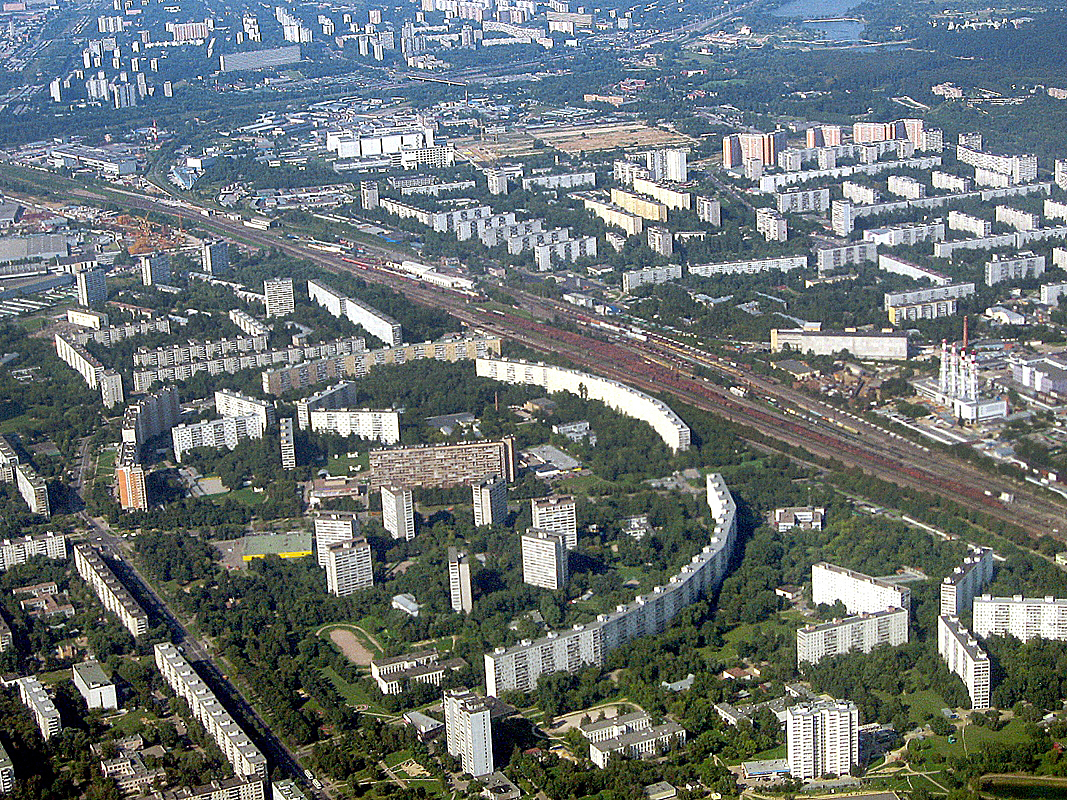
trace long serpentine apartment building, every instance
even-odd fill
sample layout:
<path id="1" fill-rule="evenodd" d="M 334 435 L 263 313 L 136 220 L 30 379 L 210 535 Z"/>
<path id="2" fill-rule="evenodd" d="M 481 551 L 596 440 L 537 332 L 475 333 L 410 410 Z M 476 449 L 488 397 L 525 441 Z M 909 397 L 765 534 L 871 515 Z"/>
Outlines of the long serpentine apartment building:
<path id="1" fill-rule="evenodd" d="M 701 597 L 716 591 L 724 578 L 736 544 L 737 532 L 735 503 L 721 475 L 711 473 L 707 478 L 707 500 L 715 525 L 710 542 L 664 586 L 659 586 L 609 614 L 600 614 L 594 623 L 574 626 L 571 630 L 551 633 L 535 641 L 525 640 L 510 648 L 498 648 L 484 655 L 487 693 L 493 697 L 510 690 L 526 692 L 533 690 L 542 674 L 574 670 L 587 666 L 602 665 L 611 651 L 641 636 L 661 633 L 678 613 Z"/>

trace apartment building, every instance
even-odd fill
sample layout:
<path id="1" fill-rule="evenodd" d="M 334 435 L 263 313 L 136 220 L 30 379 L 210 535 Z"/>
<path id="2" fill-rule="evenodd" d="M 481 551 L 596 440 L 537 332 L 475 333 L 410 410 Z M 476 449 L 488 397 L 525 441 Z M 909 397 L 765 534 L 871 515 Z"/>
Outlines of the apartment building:
<path id="1" fill-rule="evenodd" d="M 364 537 L 359 537 L 346 541 L 333 543 L 326 546 L 325 555 L 325 564 L 328 592 L 339 597 L 348 596 L 362 589 L 373 586 L 373 568 L 371 547 Z"/>
<path id="2" fill-rule="evenodd" d="M 778 212 L 782 214 L 791 213 L 822 213 L 830 209 L 830 191 L 827 187 L 817 189 L 795 189 L 776 194 L 776 203 Z"/>
<path id="3" fill-rule="evenodd" d="M 857 705 L 848 701 L 833 700 L 799 704 L 786 709 L 787 757 L 791 778 L 804 782 L 818 779 L 827 774 L 841 776 L 849 775 L 854 765 L 859 765 L 859 717 Z"/>
<path id="4" fill-rule="evenodd" d="M 465 689 L 446 690 L 444 697 L 446 740 L 449 754 L 460 759 L 463 771 L 477 778 L 494 772 L 494 765 L 492 741 L 491 710 L 486 700 Z"/>
<path id="5" fill-rule="evenodd" d="M 122 442 L 115 462 L 114 479 L 116 493 L 121 509 L 125 511 L 146 511 L 148 507 L 148 496 L 146 482 L 146 473 L 141 463 L 139 451 L 136 444 L 132 442 Z"/>
<path id="6" fill-rule="evenodd" d="M 225 357 L 266 351 L 268 347 L 268 335 L 264 333 L 240 337 L 216 340 L 198 341 L 189 340 L 183 343 L 170 344 L 154 348 L 138 347 L 133 356 L 134 366 L 160 367 L 173 366 L 200 361 L 209 361 Z"/>
<path id="7" fill-rule="evenodd" d="M 31 557 L 39 555 L 54 559 L 63 559 L 67 557 L 67 542 L 64 534 L 50 531 L 42 534 L 31 534 L 13 539 L 5 539 L 0 542 L 0 571 L 5 571 L 16 565 L 26 563 Z"/>
<path id="8" fill-rule="evenodd" d="M 690 429 L 678 415 L 665 403 L 626 384 L 592 374 L 554 366 L 504 359 L 479 357 L 476 363 L 478 377 L 487 377 L 507 383 L 541 386 L 548 393 L 563 391 L 603 403 L 618 412 L 648 423 L 672 451 L 676 452 L 688 449 L 690 442 Z M 501 472 L 510 481 L 507 473 Z"/>
<path id="9" fill-rule="evenodd" d="M 20 700 L 27 707 L 34 718 L 43 738 L 47 740 L 61 731 L 62 727 L 61 717 L 52 700 L 43 686 L 35 676 L 19 677 L 15 682 L 18 688 Z"/>
<path id="10" fill-rule="evenodd" d="M 138 452 L 149 439 L 167 432 L 180 422 L 181 411 L 177 387 L 169 386 L 144 396 L 128 405 L 123 417 L 121 433 L 121 442 L 134 444 Z"/>
<path id="11" fill-rule="evenodd" d="M 977 710 L 990 708 L 991 679 L 990 662 L 988 655 L 955 616 L 943 614 L 938 617 L 938 652 L 946 663 L 950 671 L 960 677 L 966 687 L 971 700 L 971 708 Z"/>
<path id="12" fill-rule="evenodd" d="M 372 491 L 387 484 L 423 488 L 439 488 L 468 484 L 496 475 L 509 482 L 514 481 L 516 473 L 514 439 L 508 437 L 495 441 L 475 441 L 452 444 L 424 445 L 372 450 L 369 454 L 369 480 Z"/>
<path id="13" fill-rule="evenodd" d="M 476 527 L 501 524 L 506 520 L 508 514 L 507 499 L 507 483 L 496 474 L 483 480 L 472 483 L 472 496 L 474 523 Z"/>
<path id="14" fill-rule="evenodd" d="M 722 274 L 753 274 L 776 270 L 787 272 L 796 269 L 805 269 L 808 265 L 808 256 L 790 256 L 780 258 L 760 259 L 699 265 L 689 265 L 688 270 L 691 275 L 706 276 Z"/>
<path id="15" fill-rule="evenodd" d="M 990 548 L 971 546 L 962 564 L 956 567 L 951 574 L 943 579 L 940 589 L 940 614 L 955 617 L 971 611 L 973 599 L 980 594 L 987 584 L 992 580 L 994 571 L 994 553 Z"/>
<path id="16" fill-rule="evenodd" d="M 272 402 L 261 400 L 228 390 L 223 390 L 214 392 L 214 399 L 216 411 L 221 417 L 237 417 L 254 416 L 258 417 L 260 425 L 264 430 L 276 422 L 276 412 Z"/>
<path id="17" fill-rule="evenodd" d="M 661 267 L 648 267 L 638 270 L 627 270 L 622 273 L 622 290 L 628 294 L 638 287 L 659 284 L 665 284 L 674 281 L 682 281 L 682 265 L 678 263 L 669 263 Z"/>
<path id="18" fill-rule="evenodd" d="M 295 300 L 293 282 L 291 278 L 273 278 L 264 280 L 263 284 L 267 317 L 283 317 L 293 313 L 295 309 Z"/>
<path id="19" fill-rule="evenodd" d="M 308 415 L 310 429 L 314 432 L 332 432 L 344 437 L 355 436 L 389 445 L 399 442 L 400 438 L 399 411 L 386 409 L 342 408 L 338 409 L 322 409 L 310 411 Z"/>
<path id="20" fill-rule="evenodd" d="M 988 287 L 1004 281 L 1041 277 L 1044 273 L 1046 264 L 1045 256 L 1026 251 L 1013 256 L 1002 257 L 998 254 L 994 254 L 991 260 L 985 264 L 985 282 Z"/>
<path id="21" fill-rule="evenodd" d="M 176 461 L 181 462 L 185 453 L 190 450 L 199 447 L 221 448 L 225 446 L 230 450 L 235 449 L 240 442 L 251 439 L 262 439 L 264 432 L 261 415 L 251 414 L 246 416 L 225 418 L 175 426 L 172 430 L 172 442 Z"/>
<path id="22" fill-rule="evenodd" d="M 54 337 L 57 354 L 60 359 L 79 372 L 90 388 L 100 391 L 103 404 L 108 409 L 125 401 L 121 376 L 115 370 L 107 369 L 99 361 L 80 345 L 58 333 Z"/>
<path id="23" fill-rule="evenodd" d="M 318 512 L 313 517 L 314 535 L 317 554 L 317 562 L 320 567 L 326 567 L 326 551 L 330 545 L 348 541 L 359 537 L 361 528 L 358 516 L 355 512 Z"/>
<path id="24" fill-rule="evenodd" d="M 267 766 L 266 759 L 219 701 L 211 690 L 194 670 L 175 645 L 168 643 L 157 643 L 154 648 L 155 663 L 165 681 L 175 694 L 187 702 L 194 717 L 214 741 L 232 766 L 236 775 L 243 778 L 254 778 L 261 781 L 267 779 Z"/>
<path id="25" fill-rule="evenodd" d="M 308 291 L 311 300 L 327 309 L 335 317 L 345 317 L 371 334 L 388 346 L 397 346 L 403 342 L 402 325 L 393 318 L 363 301 L 342 295 L 320 281 L 308 280 Z"/>
<path id="26" fill-rule="evenodd" d="M 717 588 L 725 576 L 736 541 L 736 505 L 720 474 L 707 476 L 707 502 L 715 526 L 709 543 L 666 583 L 607 614 L 602 614 L 593 622 L 562 631 L 554 631 L 537 640 L 523 640 L 511 648 L 500 647 L 484 655 L 487 693 L 494 696 L 509 690 L 528 692 L 535 688 L 541 675 L 561 671 L 573 671 L 585 666 L 602 665 L 606 656 L 615 649 L 638 637 L 661 633 L 680 611 Z"/>
<path id="27" fill-rule="evenodd" d="M 296 457 L 294 429 L 294 421 L 290 416 L 280 419 L 279 436 L 281 464 L 283 469 L 287 470 L 295 468 L 297 464 Z"/>
<path id="28" fill-rule="evenodd" d="M 585 209 L 602 219 L 608 225 L 622 229 L 629 236 L 638 235 L 643 232 L 644 224 L 644 218 L 613 203 L 584 193 L 581 197 Z"/>
<path id="29" fill-rule="evenodd" d="M 381 489 L 383 516 L 383 526 L 396 539 L 404 539 L 409 541 L 415 537 L 415 519 L 412 489 L 400 488 L 394 485 L 387 486 L 383 485 Z"/>
<path id="30" fill-rule="evenodd" d="M 323 359 L 335 359 L 365 352 L 365 341 L 361 336 L 318 344 L 289 347 L 283 350 L 249 352 L 173 365 L 160 366 L 134 372 L 134 390 L 138 392 L 148 390 L 155 382 L 186 380 L 201 372 L 206 372 L 210 375 L 232 374 L 245 369 L 277 367 L 281 365 L 299 365 L 298 371 L 309 362 L 313 363 Z M 273 395 L 281 392 L 266 392 Z"/>
<path id="31" fill-rule="evenodd" d="M 901 608 L 894 608 L 808 626 L 798 630 L 796 640 L 798 665 L 806 663 L 816 664 L 824 658 L 854 651 L 868 653 L 876 647 L 882 645 L 894 646 L 907 643 L 909 634 L 909 611 Z"/>
<path id="32" fill-rule="evenodd" d="M 448 547 L 448 566 L 450 601 L 451 606 L 454 612 L 469 614 L 472 609 L 473 599 L 471 579 L 470 561 L 466 553 L 460 552 L 454 547 Z"/>
<path id="33" fill-rule="evenodd" d="M 576 549 L 578 541 L 576 519 L 576 502 L 574 497 L 569 495 L 555 495 L 544 498 L 531 498 L 532 528 L 558 534 L 562 537 L 567 551 Z"/>
<path id="34" fill-rule="evenodd" d="M 974 633 L 981 638 L 992 636 L 1010 636 L 1025 641 L 1034 638 L 1061 640 L 1067 639 L 1067 599 L 1057 599 L 1052 597 L 1026 598 L 1020 595 L 1009 597 L 994 597 L 984 594 L 972 600 L 973 625 Z"/>
<path id="35" fill-rule="evenodd" d="M 135 638 L 148 632 L 149 626 L 148 615 L 95 548 L 91 545 L 82 543 L 74 546 L 74 562 L 77 572 L 93 590 L 106 610 L 114 613 Z"/>
<path id="36" fill-rule="evenodd" d="M 501 337 L 475 335 L 465 337 L 446 338 L 438 341 L 404 345 L 397 347 L 347 354 L 335 357 L 307 359 L 293 366 L 266 370 L 261 377 L 264 394 L 279 395 L 294 389 L 301 389 L 321 383 L 334 382 L 347 378 L 362 378 L 375 367 L 383 364 L 402 363 L 429 358 L 451 362 L 500 355 Z"/>
<path id="37" fill-rule="evenodd" d="M 15 775 L 13 762 L 9 755 L 0 742 L 0 794 L 10 792 L 14 789 L 15 783 Z"/>
<path id="38" fill-rule="evenodd" d="M 894 608 L 910 610 L 910 589 L 851 570 L 824 562 L 820 562 L 812 566 L 812 602 L 816 605 L 825 604 L 830 606 L 840 600 L 850 614 L 872 613 Z"/>
<path id="39" fill-rule="evenodd" d="M 564 536 L 556 533 L 530 528 L 520 538 L 524 582 L 530 585 L 554 591 L 564 589 L 568 580 L 568 553 Z"/>

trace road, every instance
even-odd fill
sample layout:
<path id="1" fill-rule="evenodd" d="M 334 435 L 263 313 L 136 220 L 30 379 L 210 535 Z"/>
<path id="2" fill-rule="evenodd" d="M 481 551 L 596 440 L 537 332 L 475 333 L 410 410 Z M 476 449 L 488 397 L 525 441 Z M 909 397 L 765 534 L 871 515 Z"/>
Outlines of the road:
<path id="1" fill-rule="evenodd" d="M 90 541 L 106 553 L 122 559 L 126 572 L 124 579 L 130 589 L 141 600 L 145 610 L 153 621 L 162 620 L 171 631 L 172 641 L 181 648 L 186 657 L 224 705 L 267 757 L 269 764 L 294 779 L 321 800 L 332 800 L 332 795 L 325 790 L 317 790 L 309 784 L 299 759 L 271 730 L 269 726 L 229 679 L 218 667 L 214 661 L 208 645 L 194 637 L 129 558 L 127 542 L 111 531 L 106 521 L 83 512 L 81 516 L 90 531 Z M 134 580 L 139 585 L 129 586 Z"/>

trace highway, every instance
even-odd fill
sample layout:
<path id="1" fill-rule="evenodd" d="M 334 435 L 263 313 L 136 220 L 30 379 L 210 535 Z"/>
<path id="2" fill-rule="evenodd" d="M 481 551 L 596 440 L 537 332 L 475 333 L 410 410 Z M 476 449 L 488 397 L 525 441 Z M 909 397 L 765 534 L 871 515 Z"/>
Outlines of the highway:
<path id="1" fill-rule="evenodd" d="M 385 284 L 421 304 L 445 310 L 468 325 L 518 341 L 541 352 L 559 352 L 586 369 L 658 393 L 669 395 L 748 427 L 767 437 L 862 470 L 889 481 L 935 495 L 1017 526 L 1035 536 L 1050 534 L 1062 539 L 1067 531 L 1064 505 L 1031 486 L 990 474 L 951 456 L 931 450 L 868 423 L 856 424 L 856 419 L 788 387 L 772 383 L 739 365 L 731 365 L 703 351 L 680 352 L 678 343 L 653 335 L 644 342 L 595 329 L 596 320 L 575 307 L 508 287 L 507 291 L 543 321 L 564 320 L 588 332 L 570 333 L 545 322 L 534 322 L 515 314 L 491 312 L 448 290 L 427 286 L 388 271 L 356 268 L 335 255 L 313 250 L 275 230 L 261 231 L 217 215 L 197 219 L 200 227 L 263 247 L 274 247 L 334 272 L 354 272 L 369 282 Z M 750 387 L 749 398 L 737 398 L 718 385 L 692 375 L 694 361 Z M 124 196 L 132 208 L 175 214 L 178 206 L 124 190 L 111 190 Z M 386 259 L 401 260 L 409 255 L 383 245 L 363 248 Z M 771 400 L 806 411 L 803 417 L 766 403 Z M 1002 493 L 1014 494 L 1015 500 L 1011 505 L 998 500 Z M 197 207 L 183 202 L 182 213 L 197 212 Z"/>

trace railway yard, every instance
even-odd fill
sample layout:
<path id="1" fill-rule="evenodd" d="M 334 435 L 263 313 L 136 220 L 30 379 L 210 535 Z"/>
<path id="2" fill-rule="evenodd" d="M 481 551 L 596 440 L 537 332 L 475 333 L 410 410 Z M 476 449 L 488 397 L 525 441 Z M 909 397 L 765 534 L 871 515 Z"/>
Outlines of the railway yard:
<path id="1" fill-rule="evenodd" d="M 669 395 L 702 410 L 712 412 L 759 433 L 761 446 L 767 447 L 766 437 L 863 471 L 867 474 L 937 496 L 1020 528 L 1033 536 L 1050 535 L 1065 540 L 1064 506 L 1044 492 L 982 470 L 948 454 L 925 447 L 800 392 L 756 374 L 737 363 L 653 332 L 634 336 L 606 329 L 603 323 L 574 307 L 507 287 L 531 318 L 474 304 L 468 294 L 426 285 L 382 266 L 382 260 L 406 256 L 387 247 L 363 247 L 364 258 L 353 259 L 322 252 L 273 231 L 258 231 L 217 215 L 204 217 L 201 226 L 255 246 L 274 247 L 332 271 L 356 271 L 366 280 L 387 285 L 417 303 L 446 310 L 464 324 L 506 337 L 537 351 L 562 355 L 581 367 L 651 392 Z M 175 213 L 172 204 L 130 192 L 121 192 L 126 203 L 137 210 Z M 747 398 L 731 394 L 726 388 L 693 374 L 696 366 L 708 368 L 749 389 Z M 554 322 L 563 321 L 583 332 L 562 331 Z M 1001 501 L 1004 495 L 1014 495 L 1014 502 Z"/>

